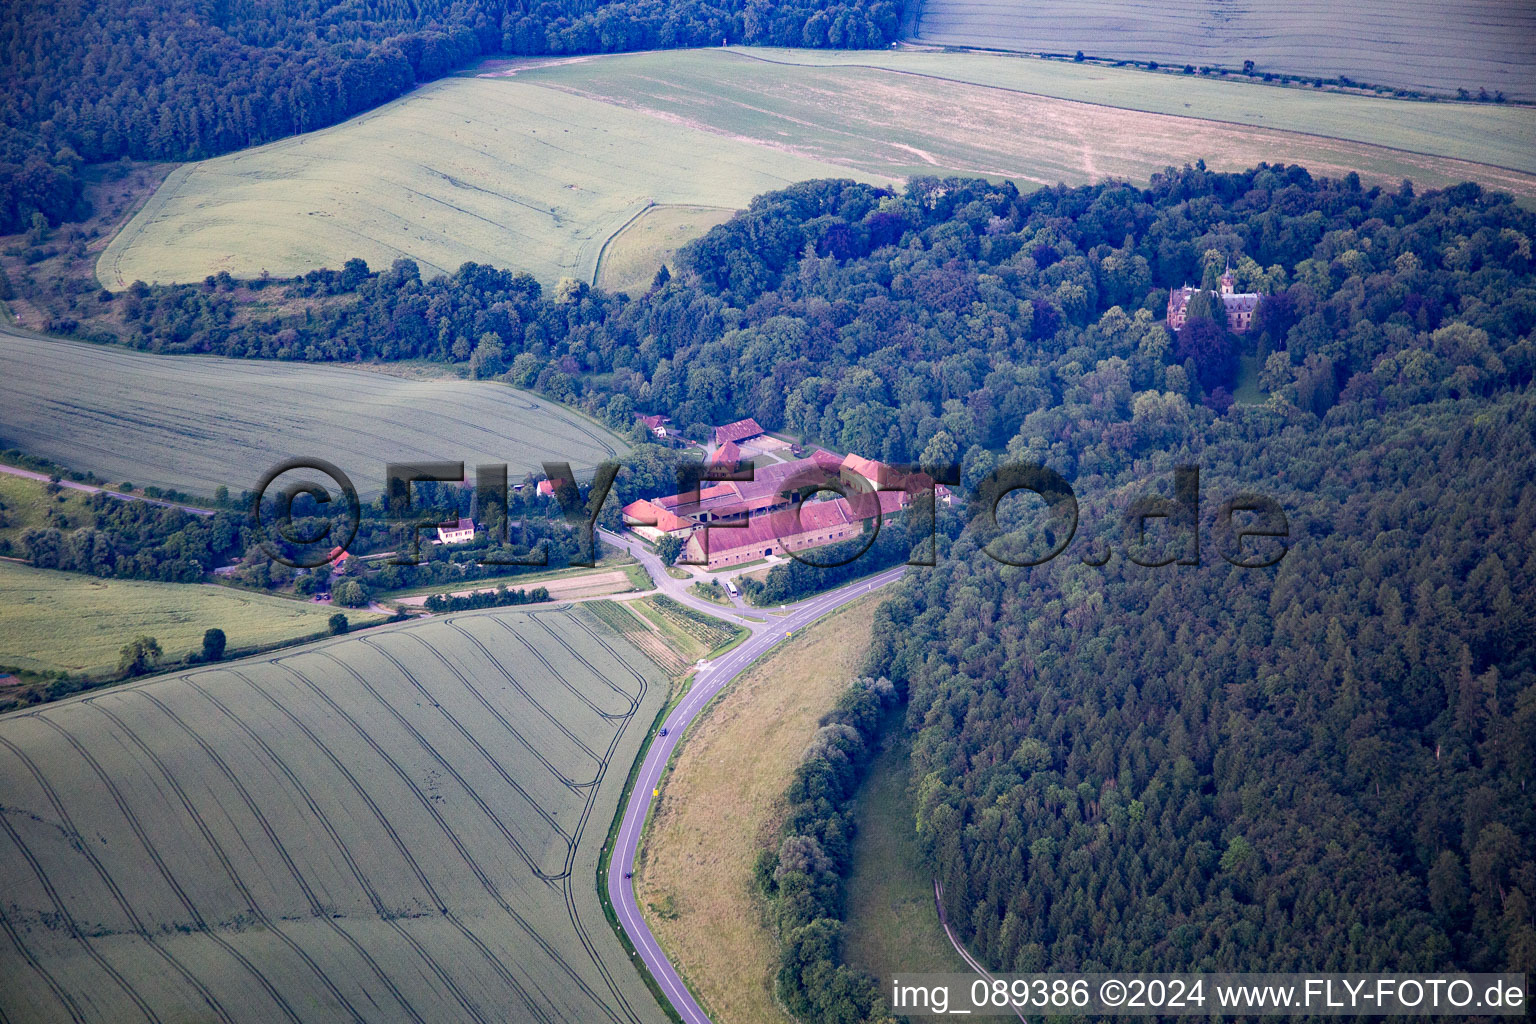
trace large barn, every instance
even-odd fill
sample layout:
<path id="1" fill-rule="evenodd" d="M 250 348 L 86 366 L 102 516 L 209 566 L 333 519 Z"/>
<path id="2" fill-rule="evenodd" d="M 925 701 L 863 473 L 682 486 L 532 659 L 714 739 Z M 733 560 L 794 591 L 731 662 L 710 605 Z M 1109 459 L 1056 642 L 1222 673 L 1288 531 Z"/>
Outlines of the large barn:
<path id="1" fill-rule="evenodd" d="M 654 541 L 667 534 L 688 539 L 689 560 L 717 568 L 840 540 L 859 532 L 864 519 L 905 509 L 914 494 L 932 484 L 926 477 L 909 479 L 891 466 L 853 454 L 843 457 L 819 449 L 806 458 L 756 467 L 751 480 L 701 481 L 698 490 L 632 502 L 621 510 L 624 521 L 636 534 Z M 737 462 L 734 442 L 727 442 L 716 452 L 710 463 L 729 465 Z M 835 492 L 833 487 L 853 499 L 815 500 Z M 705 549 L 704 527 L 720 526 L 709 534 Z M 936 489 L 941 500 L 948 499 L 947 489 Z M 878 492 L 878 504 L 869 498 Z"/>

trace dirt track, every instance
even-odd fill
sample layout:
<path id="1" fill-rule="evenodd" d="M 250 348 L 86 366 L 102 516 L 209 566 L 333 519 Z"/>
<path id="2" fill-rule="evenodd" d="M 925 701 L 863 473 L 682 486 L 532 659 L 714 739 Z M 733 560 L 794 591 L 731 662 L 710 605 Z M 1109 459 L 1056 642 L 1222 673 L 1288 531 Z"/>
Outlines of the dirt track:
<path id="1" fill-rule="evenodd" d="M 623 592 L 632 588 L 629 578 L 621 569 L 606 572 L 590 573 L 566 579 L 560 579 L 529 584 L 511 584 L 512 589 L 540 587 L 547 589 L 552 600 L 563 600 L 599 596 Z M 451 597 L 466 597 L 477 593 L 494 591 L 498 585 L 494 584 L 449 592 Z M 416 607 L 425 606 L 427 594 L 398 599 L 398 604 Z"/>

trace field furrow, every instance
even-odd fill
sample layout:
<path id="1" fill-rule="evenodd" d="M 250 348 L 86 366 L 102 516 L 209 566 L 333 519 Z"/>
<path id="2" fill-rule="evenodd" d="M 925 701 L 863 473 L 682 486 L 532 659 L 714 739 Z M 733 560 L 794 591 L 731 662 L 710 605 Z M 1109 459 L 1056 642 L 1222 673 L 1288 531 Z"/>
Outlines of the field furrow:
<path id="1" fill-rule="evenodd" d="M 540 469 L 544 460 L 568 462 L 579 472 L 627 449 L 623 441 L 574 411 L 498 383 L 451 380 L 414 380 L 335 366 L 147 354 L 126 349 L 33 337 L 0 327 L 0 437 L 6 444 L 109 479 L 212 495 L 221 483 L 236 494 L 253 487 L 274 464 L 293 457 L 320 457 L 341 467 L 365 499 L 382 491 L 387 462 L 461 460 L 467 464 L 506 463 L 513 480 Z"/>
<path id="2" fill-rule="evenodd" d="M 579 619 L 578 611 L 494 611 L 443 617 L 315 644 L 291 653 L 170 675 L 0 718 L 0 971 L 15 982 L 0 988 L 0 1018 L 47 1021 L 370 1021 L 660 1024 L 661 1015 L 600 916 L 593 879 L 603 834 L 644 727 L 665 695 L 659 670 L 623 640 Z M 553 629 L 560 684 L 522 640 L 547 647 Z"/>

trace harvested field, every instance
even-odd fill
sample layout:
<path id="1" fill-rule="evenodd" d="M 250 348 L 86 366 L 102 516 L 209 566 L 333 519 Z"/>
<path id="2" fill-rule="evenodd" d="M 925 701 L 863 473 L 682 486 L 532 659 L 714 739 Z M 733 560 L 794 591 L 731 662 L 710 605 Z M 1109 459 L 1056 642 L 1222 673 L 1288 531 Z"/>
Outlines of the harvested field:
<path id="1" fill-rule="evenodd" d="M 578 472 L 628 448 L 623 441 L 592 421 L 548 399 L 490 382 L 404 379 L 335 366 L 148 354 L 125 349 L 41 338 L 0 328 L 0 440 L 76 470 L 90 470 L 107 479 L 210 495 L 222 483 L 235 494 L 255 487 L 264 471 L 293 456 L 316 456 L 338 464 L 365 498 L 382 491 L 388 462 L 455 460 L 506 463 L 514 480 L 546 461 L 569 461 Z"/>
<path id="2" fill-rule="evenodd" d="M 0 1008 L 6 1020 L 225 1021 L 597 1022 L 659 1024 L 665 1020 L 603 918 L 593 880 L 605 832 L 643 733 L 667 694 L 658 670 L 616 634 L 576 610 L 500 611 L 444 617 L 316 644 L 276 658 L 236 662 L 168 676 L 0 718 L 0 972 Z"/>
<path id="3" fill-rule="evenodd" d="M 361 256 L 377 267 L 409 255 L 430 275 L 472 261 L 530 271 L 548 286 L 564 275 L 631 292 L 642 290 L 674 248 L 759 193 L 813 177 L 848 177 L 889 185 L 918 174 L 969 174 L 1011 179 L 1024 186 L 1089 183 L 1112 175 L 1142 182 L 1165 167 L 1201 160 L 1223 171 L 1283 160 L 1334 177 L 1354 170 L 1369 182 L 1396 186 L 1404 177 L 1431 188 L 1471 179 L 1536 203 L 1536 114 L 1529 108 L 1400 101 L 978 54 L 712 49 L 500 62 L 481 77 L 449 78 L 331 129 L 179 168 L 105 251 L 96 268 L 101 284 L 116 289 L 135 279 L 188 282 L 213 272 L 294 274 Z"/>
<path id="4" fill-rule="evenodd" d="M 513 590 L 543 588 L 549 592 L 551 598 L 556 601 L 599 596 L 632 590 L 632 581 L 623 569 L 606 571 L 577 573 L 567 577 L 557 577 L 535 582 L 528 582 L 515 577 L 485 586 L 447 592 L 449 596 L 462 597 L 484 592 L 494 592 L 501 583 Z M 410 606 L 425 606 L 428 594 L 400 597 L 395 603 Z"/>
<path id="5" fill-rule="evenodd" d="M 937 76 L 946 65 L 935 60 L 927 73 L 910 74 L 879 67 L 776 63 L 737 52 L 689 51 L 683 54 L 640 54 L 538 67 L 520 73 L 517 79 L 640 110 L 699 131 L 754 141 L 763 147 L 885 176 L 963 174 L 1012 179 L 1024 185 L 1077 184 L 1118 176 L 1142 183 L 1164 167 L 1203 160 L 1214 169 L 1236 170 L 1264 161 L 1304 164 L 1316 174 L 1340 176 L 1354 170 L 1371 182 L 1394 185 L 1406 177 L 1425 187 L 1474 180 L 1536 200 L 1536 176 L 1475 163 L 1484 153 L 1448 124 L 1414 133 L 1406 124 L 1434 105 L 1378 102 L 1396 108 L 1392 134 L 1362 129 L 1360 133 L 1429 151 L 1459 153 L 1460 159 L 1387 149 L 1382 145 L 1237 124 L 1201 124 L 1202 110 L 1192 105 L 1180 117 L 1035 95 L 996 85 L 1020 60 L 998 57 L 994 80 L 985 85 Z M 939 58 L 967 58 L 964 74 L 978 78 L 974 56 L 939 54 Z M 1142 75 L 1146 91 L 1156 91 L 1164 78 Z M 1268 90 L 1277 105 L 1289 96 L 1286 90 Z M 1522 122 L 1529 133 L 1536 116 L 1527 110 Z M 1213 108 L 1211 115 L 1233 117 L 1230 108 Z M 1341 96 L 1317 96 L 1316 100 L 1352 100 Z M 881 53 L 871 63 L 895 58 Z"/>
<path id="6" fill-rule="evenodd" d="M 1239 76 L 1216 77 L 1159 73 L 1011 54 L 904 49 L 885 52 L 758 48 L 739 48 L 729 51 L 742 59 L 812 66 L 874 67 L 905 75 L 948 80 L 1135 111 L 1201 118 L 1260 128 L 1322 136 L 1429 155 L 1463 159 L 1536 174 L 1536 110 L 1524 106 L 1450 102 L 1418 102 L 1255 82 Z"/>
<path id="7" fill-rule="evenodd" d="M 1457 89 L 1503 91 L 1513 98 L 1536 98 L 1536 8 L 1519 0 L 1472 0 L 1456 4 L 1362 0 L 1270 4 L 1216 0 L 1087 0 L 919 0 L 915 23 L 917 39 L 934 44 L 1097 56 L 1235 68 L 1252 59 L 1261 70 L 1333 79 L 1344 75 L 1358 82 L 1453 94 Z"/>

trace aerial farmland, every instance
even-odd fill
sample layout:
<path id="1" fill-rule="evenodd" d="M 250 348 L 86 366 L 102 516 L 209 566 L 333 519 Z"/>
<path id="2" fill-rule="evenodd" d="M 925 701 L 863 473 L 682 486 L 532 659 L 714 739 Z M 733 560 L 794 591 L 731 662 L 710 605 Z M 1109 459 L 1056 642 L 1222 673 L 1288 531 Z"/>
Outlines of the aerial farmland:
<path id="1" fill-rule="evenodd" d="M 1536 966 L 1536 558 L 1536 0 L 1165 0 L 15 0 L 0 18 L 0 1024 L 899 1024 L 964 1015 L 1031 1022 L 1314 1006 L 1320 976 L 1337 1017 L 1520 1015 Z"/>
<path id="2" fill-rule="evenodd" d="M 649 1024 L 663 1019 L 602 916 L 593 884 L 599 853 L 630 763 L 668 688 L 658 668 L 595 618 L 564 610 L 463 614 L 324 642 L 283 655 L 182 673 L 0 719 L 0 827 L 3 942 L 12 965 L 0 1004 L 10 1020 L 79 1016 L 102 1020 L 337 1021 L 583 1021 Z"/>
<path id="3" fill-rule="evenodd" d="M 916 39 L 934 44 L 1072 55 L 1077 52 L 1113 58 L 1240 67 L 1248 59 L 1265 71 L 1329 79 L 1345 78 L 1369 84 L 1454 95 L 1457 90 L 1503 92 L 1512 98 L 1531 99 L 1536 93 L 1530 69 L 1536 53 L 1536 10 L 1518 0 L 1484 0 L 1452 5 L 1425 2 L 1397 3 L 1367 0 L 1339 3 L 1220 3 L 1209 0 L 1176 0 L 1154 4 L 1131 0 L 1094 0 L 1090 2 L 995 0 L 920 0 L 911 13 Z"/>
<path id="4" fill-rule="evenodd" d="M 171 488 L 208 497 L 222 484 L 236 494 L 255 486 L 264 472 L 287 458 L 321 456 L 339 465 L 365 498 L 382 491 L 387 462 L 441 460 L 505 464 L 514 479 L 539 470 L 544 459 L 586 469 L 626 449 L 624 442 L 591 420 L 555 402 L 499 383 L 450 379 L 414 379 L 339 367 L 201 357 L 167 356 L 37 337 L 0 327 L 0 436 L 9 444 L 112 481 Z"/>
<path id="5" fill-rule="evenodd" d="M 1015 181 L 1023 188 L 1121 178 L 1141 183 L 1166 167 L 1203 160 L 1214 169 L 1235 169 L 1263 161 L 1305 164 L 1312 172 L 1394 185 L 1409 177 L 1425 188 L 1473 179 L 1536 203 L 1536 163 L 1527 144 L 1536 121 L 1530 109 L 1413 103 L 1097 68 L 1089 76 L 1072 64 L 963 53 L 689 50 L 545 61 L 498 62 L 431 86 L 332 129 L 178 168 L 105 250 L 96 266 L 102 286 L 197 280 L 223 270 L 239 276 L 296 274 L 361 256 L 376 268 L 408 255 L 430 275 L 473 261 L 530 271 L 548 287 L 565 277 L 641 292 L 670 251 L 768 189 L 811 178 L 836 176 L 892 186 L 914 175 L 976 175 Z"/>

